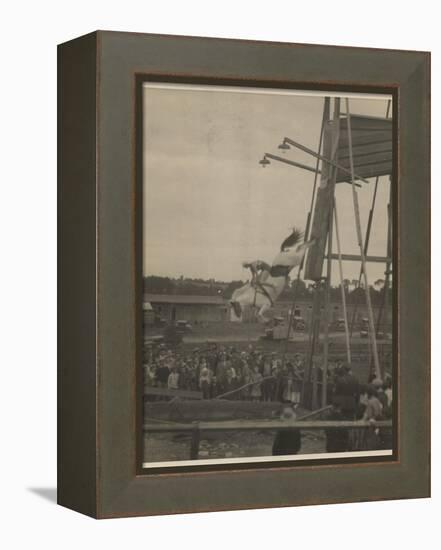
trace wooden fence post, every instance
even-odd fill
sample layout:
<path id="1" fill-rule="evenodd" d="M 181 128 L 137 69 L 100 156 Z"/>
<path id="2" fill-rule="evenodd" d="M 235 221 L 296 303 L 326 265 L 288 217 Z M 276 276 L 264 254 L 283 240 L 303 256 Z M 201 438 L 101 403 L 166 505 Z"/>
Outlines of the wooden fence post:
<path id="1" fill-rule="evenodd" d="M 200 435 L 199 422 L 195 422 L 192 431 L 191 447 L 190 452 L 190 459 L 193 460 L 197 460 L 198 458 L 199 451 Z"/>

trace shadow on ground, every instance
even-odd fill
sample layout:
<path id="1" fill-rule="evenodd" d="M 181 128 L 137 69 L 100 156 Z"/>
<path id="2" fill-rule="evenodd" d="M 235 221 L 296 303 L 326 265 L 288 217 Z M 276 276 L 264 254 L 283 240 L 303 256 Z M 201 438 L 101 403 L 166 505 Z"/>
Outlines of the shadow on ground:
<path id="1" fill-rule="evenodd" d="M 42 488 L 36 488 L 32 487 L 27 490 L 54 504 L 58 503 L 57 502 L 57 489 L 52 487 Z"/>

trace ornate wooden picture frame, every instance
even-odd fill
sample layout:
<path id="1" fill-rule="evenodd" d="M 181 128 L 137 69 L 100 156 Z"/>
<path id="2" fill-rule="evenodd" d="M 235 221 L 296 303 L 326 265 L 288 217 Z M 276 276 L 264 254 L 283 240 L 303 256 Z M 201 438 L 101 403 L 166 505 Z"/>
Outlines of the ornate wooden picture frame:
<path id="1" fill-rule="evenodd" d="M 58 501 L 62 506 L 99 518 L 423 497 L 430 496 L 430 55 L 426 52 L 383 50 L 98 31 L 59 46 L 59 234 Z M 329 147 L 315 152 L 286 135 L 279 149 L 297 148 L 316 159 L 316 179 L 322 161 L 321 182 L 350 182 L 356 202 L 356 186 L 370 177 L 388 174 L 391 179 L 390 248 L 385 258 L 368 257 L 359 226 L 360 261 L 381 261 L 395 267 L 392 298 L 393 316 L 391 365 L 395 396 L 390 419 L 376 422 L 358 421 L 360 430 L 389 430 L 393 436 L 392 450 L 358 457 L 355 461 L 339 455 L 293 459 L 200 461 L 200 436 L 203 430 L 236 430 L 237 424 L 175 423 L 172 429 L 190 433 L 189 461 L 181 466 L 162 458 L 158 468 L 144 454 L 145 434 L 171 430 L 146 421 L 144 405 L 143 259 L 144 212 L 143 207 L 144 155 L 150 144 L 144 139 L 144 117 L 150 117 L 142 97 L 146 85 L 221 87 L 228 90 L 244 89 L 315 92 L 325 97 L 323 120 L 331 121 Z M 323 260 L 332 261 L 333 250 L 329 245 L 335 211 L 316 208 L 327 216 L 310 217 L 304 233 L 314 251 L 306 260 L 307 278 L 321 285 Z M 338 110 L 351 94 L 388 97 L 392 106 L 390 120 L 351 116 L 348 99 L 344 119 Z M 374 319 L 367 294 L 366 338 L 372 343 L 372 379 L 383 377 L 376 348 Z M 325 382 L 321 385 L 321 402 L 316 378 L 308 373 L 313 404 L 328 405 Z M 307 170 L 312 167 L 263 150 L 262 166 L 277 161 Z M 148 389 L 148 395 L 201 397 L 194 391 L 169 389 Z M 298 418 L 297 429 L 333 429 L 339 426 L 322 419 L 320 426 Z M 369 162 L 354 153 L 351 146 L 366 147 L 365 131 L 377 134 L 362 155 L 370 154 Z M 335 204 L 324 185 L 318 191 L 316 202 Z M 241 423 L 241 430 L 266 430 L 269 426 L 261 422 Z M 343 143 L 348 151 L 346 164 L 334 154 Z M 329 302 L 330 274 L 323 285 L 324 304 Z M 286 343 L 296 314 L 292 302 Z M 324 381 L 328 366 L 327 334 L 325 341 Z M 282 420 L 271 420 L 273 429 L 285 430 Z M 375 149 L 381 138 L 389 144 L 385 149 Z M 303 377 L 302 398 L 310 391 Z M 355 426 L 352 422 L 339 425 L 342 430 Z M 230 294 L 227 302 L 238 312 Z M 342 262 L 340 249 L 335 259 Z"/>

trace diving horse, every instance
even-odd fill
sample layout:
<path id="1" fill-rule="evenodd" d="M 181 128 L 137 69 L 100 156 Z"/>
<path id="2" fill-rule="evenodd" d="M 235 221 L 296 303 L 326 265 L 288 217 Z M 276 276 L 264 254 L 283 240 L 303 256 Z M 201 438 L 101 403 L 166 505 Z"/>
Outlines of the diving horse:
<path id="1" fill-rule="evenodd" d="M 237 319 L 242 319 L 243 307 L 250 306 L 257 309 L 257 317 L 262 323 L 270 320 L 264 315 L 274 304 L 284 289 L 290 272 L 295 267 L 301 264 L 307 249 L 314 244 L 315 238 L 306 242 L 301 242 L 303 233 L 294 227 L 291 233 L 283 242 L 280 249 L 271 266 L 262 260 L 256 260 L 252 262 L 243 262 L 243 267 L 250 269 L 252 277 L 250 282 L 235 290 L 231 298 L 230 303 Z"/>

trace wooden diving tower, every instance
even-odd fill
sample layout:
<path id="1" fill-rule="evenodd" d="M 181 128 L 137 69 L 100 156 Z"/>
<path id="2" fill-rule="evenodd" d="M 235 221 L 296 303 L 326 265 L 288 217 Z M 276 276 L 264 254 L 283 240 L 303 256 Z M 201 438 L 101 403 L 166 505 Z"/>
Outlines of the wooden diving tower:
<path id="1" fill-rule="evenodd" d="M 391 192 L 388 206 L 387 249 L 385 257 L 367 255 L 379 177 L 392 176 L 393 166 L 392 120 L 389 116 L 391 101 L 389 100 L 385 117 L 374 117 L 350 113 L 349 99 L 345 99 L 344 110 L 341 98 L 333 97 L 333 111 L 331 116 L 331 97 L 325 97 L 319 146 L 318 153 L 286 136 L 279 148 L 284 150 L 294 147 L 317 159 L 315 168 L 266 152 L 260 163 L 264 166 L 270 163 L 269 159 L 278 161 L 315 173 L 314 186 L 305 231 L 305 240 L 315 239 L 315 243 L 308 251 L 304 265 L 299 266 L 297 280 L 304 267 L 304 278 L 315 282 L 310 333 L 310 344 L 303 387 L 317 374 L 312 368 L 314 355 L 320 335 L 321 309 L 325 310 L 323 357 L 323 376 L 321 406 L 326 406 L 326 386 L 329 352 L 330 290 L 332 267 L 332 261 L 337 259 L 339 266 L 345 324 L 346 352 L 347 360 L 351 363 L 350 333 L 343 282 L 342 261 L 360 261 L 360 282 L 363 278 L 369 325 L 368 335 L 376 377 L 382 378 L 383 374 L 378 355 L 376 335 L 380 321 L 378 317 L 376 329 L 372 308 L 367 269 L 367 262 L 380 262 L 386 265 L 384 296 L 387 301 L 392 265 L 391 224 Z M 335 190 L 336 185 L 345 183 L 351 186 L 354 211 L 354 223 L 360 255 L 341 253 L 340 238 Z M 366 232 L 362 234 L 357 188 L 368 183 L 372 179 L 376 180 L 372 205 L 369 214 Z M 315 378 L 312 399 L 312 408 L 317 408 L 317 382 Z M 290 319 L 286 343 L 289 337 L 292 319 Z M 334 237 L 337 244 L 337 254 L 333 249 Z M 294 303 L 291 312 L 296 308 Z"/>

